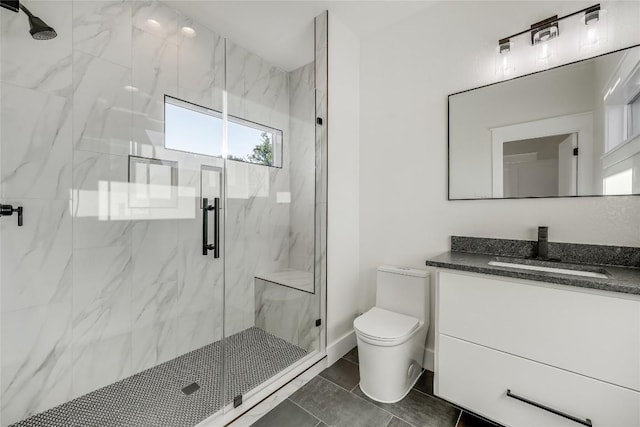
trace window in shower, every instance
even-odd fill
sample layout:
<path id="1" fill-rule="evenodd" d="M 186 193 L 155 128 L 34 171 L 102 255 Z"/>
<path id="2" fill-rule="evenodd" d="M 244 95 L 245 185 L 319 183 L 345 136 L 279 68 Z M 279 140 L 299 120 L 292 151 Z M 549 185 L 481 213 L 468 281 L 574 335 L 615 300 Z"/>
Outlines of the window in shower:
<path id="1" fill-rule="evenodd" d="M 165 95 L 165 148 L 209 156 L 222 157 L 222 134 L 222 113 L 174 98 Z"/>
<path id="2" fill-rule="evenodd" d="M 209 156 L 223 157 L 223 120 L 222 113 L 174 98 L 165 96 L 165 148 Z M 282 168 L 282 147 L 283 131 L 237 117 L 229 116 L 227 127 L 228 142 L 227 159 L 275 167 Z"/>
<path id="3" fill-rule="evenodd" d="M 228 125 L 228 158 L 232 160 L 244 161 L 250 163 L 276 167 L 282 167 L 282 141 L 283 131 L 239 118 L 230 115 Z"/>

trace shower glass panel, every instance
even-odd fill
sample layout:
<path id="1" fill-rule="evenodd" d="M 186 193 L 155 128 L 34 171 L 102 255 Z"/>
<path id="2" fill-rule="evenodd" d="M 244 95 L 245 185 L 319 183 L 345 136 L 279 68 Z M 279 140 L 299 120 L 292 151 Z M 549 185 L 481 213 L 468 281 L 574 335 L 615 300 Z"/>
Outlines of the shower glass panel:
<path id="1" fill-rule="evenodd" d="M 48 41 L 33 41 L 24 16 L 0 8 L 0 158 L 0 203 L 24 207 L 24 225 L 19 228 L 14 217 L 0 217 L 1 364 L 0 423 L 3 427 L 22 421 L 20 425 L 180 426 L 194 425 L 223 408 L 223 247 L 218 258 L 203 256 L 203 212 L 213 221 L 213 212 L 202 210 L 202 198 L 225 200 L 221 125 L 209 122 L 206 113 L 223 110 L 224 72 L 224 39 L 160 2 L 32 1 L 32 10 L 57 29 L 58 37 Z M 208 242 L 224 241 L 224 228 L 209 227 Z M 197 33 L 194 37 L 175 37 L 178 26 L 191 26 Z M 190 143 L 181 149 L 174 135 Z M 205 151 L 201 151 L 203 132 L 208 138 Z M 182 100 L 166 107 L 164 98 Z"/>
<path id="2" fill-rule="evenodd" d="M 308 27 L 310 43 L 306 55 L 300 55 L 296 64 L 285 69 L 231 41 L 226 40 L 227 107 L 230 121 L 239 117 L 260 131 L 261 138 L 252 138 L 248 133 L 228 132 L 228 152 L 262 153 L 266 144 L 271 162 L 252 162 L 228 156 L 226 163 L 227 189 L 225 275 L 225 372 L 227 376 L 225 394 L 234 401 L 234 406 L 261 390 L 269 381 L 282 375 L 301 361 L 310 358 L 320 350 L 320 287 L 315 275 L 316 140 L 316 112 L 315 67 L 313 41 L 314 24 L 310 22 Z"/>

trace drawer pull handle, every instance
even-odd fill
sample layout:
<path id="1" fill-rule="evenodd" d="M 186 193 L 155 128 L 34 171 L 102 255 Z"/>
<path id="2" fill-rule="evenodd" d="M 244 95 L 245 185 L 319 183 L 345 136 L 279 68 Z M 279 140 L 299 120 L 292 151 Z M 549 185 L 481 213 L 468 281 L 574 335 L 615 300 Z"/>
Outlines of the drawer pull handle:
<path id="1" fill-rule="evenodd" d="M 594 426 L 593 425 L 591 420 L 587 418 L 585 419 L 581 419 L 557 410 L 512 393 L 509 388 L 506 393 L 507 396 L 520 401 L 541 409 L 552 413 L 559 416 L 563 417 L 580 424 L 590 427 Z"/>

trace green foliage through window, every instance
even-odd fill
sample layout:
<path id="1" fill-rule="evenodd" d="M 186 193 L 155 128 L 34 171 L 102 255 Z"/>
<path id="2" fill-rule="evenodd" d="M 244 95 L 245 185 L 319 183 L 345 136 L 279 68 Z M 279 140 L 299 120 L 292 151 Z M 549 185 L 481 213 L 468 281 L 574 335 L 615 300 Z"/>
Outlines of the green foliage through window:
<path id="1" fill-rule="evenodd" d="M 271 136 L 266 132 L 261 133 L 262 142 L 253 148 L 253 153 L 246 157 L 249 162 L 262 164 L 270 166 L 274 165 L 273 164 L 273 144 L 271 140 Z"/>

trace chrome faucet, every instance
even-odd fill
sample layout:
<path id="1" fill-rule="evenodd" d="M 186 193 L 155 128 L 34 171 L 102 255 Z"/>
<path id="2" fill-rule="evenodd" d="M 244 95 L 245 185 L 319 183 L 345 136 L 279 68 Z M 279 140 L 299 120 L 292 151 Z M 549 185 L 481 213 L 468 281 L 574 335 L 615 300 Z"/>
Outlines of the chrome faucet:
<path id="1" fill-rule="evenodd" d="M 538 248 L 537 258 L 543 260 L 549 260 L 548 251 L 548 226 L 538 226 L 538 241 L 537 250 Z"/>

